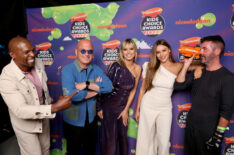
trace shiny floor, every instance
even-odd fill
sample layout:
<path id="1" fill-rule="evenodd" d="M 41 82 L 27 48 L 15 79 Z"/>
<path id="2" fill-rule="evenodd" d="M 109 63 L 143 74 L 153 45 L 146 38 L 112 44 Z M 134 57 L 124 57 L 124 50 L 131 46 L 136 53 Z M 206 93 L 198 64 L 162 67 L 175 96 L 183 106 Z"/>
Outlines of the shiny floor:
<path id="1" fill-rule="evenodd" d="M 14 136 L 11 137 L 3 142 L 1 143 L 0 144 L 0 155 L 20 155 L 20 152 L 16 137 Z"/>

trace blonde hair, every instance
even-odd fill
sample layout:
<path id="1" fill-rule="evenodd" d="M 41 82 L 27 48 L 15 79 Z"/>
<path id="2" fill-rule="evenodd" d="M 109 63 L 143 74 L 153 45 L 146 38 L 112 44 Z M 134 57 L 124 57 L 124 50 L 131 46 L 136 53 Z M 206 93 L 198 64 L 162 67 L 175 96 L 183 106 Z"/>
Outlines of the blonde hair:
<path id="1" fill-rule="evenodd" d="M 134 41 L 133 40 L 128 38 L 129 39 L 125 39 L 122 43 L 120 49 L 119 57 L 118 57 L 117 61 L 120 65 L 125 66 L 126 66 L 124 61 L 123 50 L 127 45 L 133 45 L 134 50 L 135 52 L 135 56 L 133 62 L 136 62 L 137 58 L 137 47 Z"/>
<path id="2" fill-rule="evenodd" d="M 166 46 L 171 52 L 171 47 L 168 42 L 162 39 L 163 40 L 157 40 L 154 44 L 153 49 L 152 47 L 151 57 L 147 67 L 147 69 L 145 81 L 145 85 L 146 91 L 150 90 L 153 87 L 152 82 L 156 72 L 158 69 L 161 63 L 158 59 L 156 55 L 156 52 L 157 46 L 161 45 Z M 175 62 L 174 58 L 173 60 L 172 51 L 171 53 L 170 51 L 169 59 L 170 61 Z"/>

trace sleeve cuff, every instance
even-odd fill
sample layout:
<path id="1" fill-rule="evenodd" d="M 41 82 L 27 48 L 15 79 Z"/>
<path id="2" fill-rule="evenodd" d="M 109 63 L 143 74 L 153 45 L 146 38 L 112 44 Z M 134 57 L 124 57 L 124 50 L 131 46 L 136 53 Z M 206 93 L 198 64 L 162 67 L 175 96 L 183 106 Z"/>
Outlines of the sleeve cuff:
<path id="1" fill-rule="evenodd" d="M 40 119 L 41 117 L 41 119 L 46 118 L 55 118 L 56 114 L 57 113 L 51 113 L 51 109 L 52 105 L 41 105 L 40 110 L 36 111 L 35 113 L 36 117 Z"/>

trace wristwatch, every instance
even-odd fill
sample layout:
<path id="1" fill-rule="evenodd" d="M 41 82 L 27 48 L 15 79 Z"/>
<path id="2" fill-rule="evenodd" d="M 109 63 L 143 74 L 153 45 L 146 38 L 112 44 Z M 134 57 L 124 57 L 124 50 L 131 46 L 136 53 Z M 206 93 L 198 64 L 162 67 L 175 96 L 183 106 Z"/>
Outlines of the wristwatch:
<path id="1" fill-rule="evenodd" d="M 86 81 L 86 88 L 87 90 L 90 84 L 90 82 L 88 81 Z"/>

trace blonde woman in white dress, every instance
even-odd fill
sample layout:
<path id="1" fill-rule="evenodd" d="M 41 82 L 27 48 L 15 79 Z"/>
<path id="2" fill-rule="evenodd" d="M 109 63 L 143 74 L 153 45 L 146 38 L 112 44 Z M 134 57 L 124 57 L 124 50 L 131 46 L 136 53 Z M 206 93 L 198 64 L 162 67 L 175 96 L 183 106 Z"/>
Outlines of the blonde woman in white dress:
<path id="1" fill-rule="evenodd" d="M 184 63 L 175 62 L 172 56 L 171 46 L 164 40 L 158 40 L 154 45 L 152 50 L 152 54 L 149 62 L 145 62 L 143 65 L 142 79 L 143 78 L 138 98 L 138 101 L 135 116 L 136 121 L 139 121 L 138 133 L 136 151 L 136 155 L 169 155 L 170 141 L 170 136 L 172 117 L 172 106 L 171 95 L 173 91 L 173 86 L 175 79 L 182 67 Z M 193 57 L 187 60 L 192 61 Z M 191 67 L 191 69 L 195 67 Z"/>

